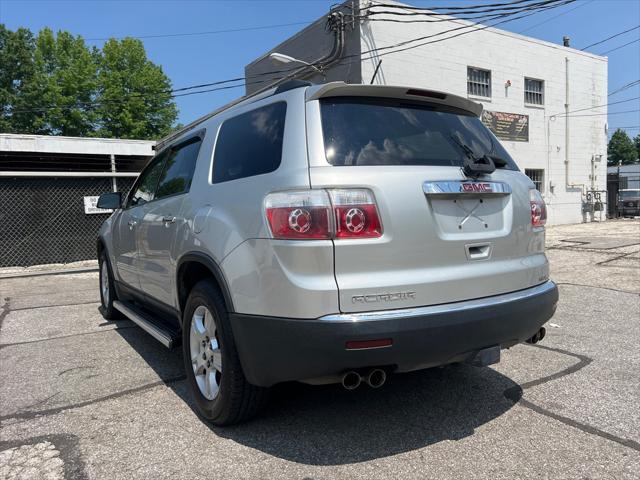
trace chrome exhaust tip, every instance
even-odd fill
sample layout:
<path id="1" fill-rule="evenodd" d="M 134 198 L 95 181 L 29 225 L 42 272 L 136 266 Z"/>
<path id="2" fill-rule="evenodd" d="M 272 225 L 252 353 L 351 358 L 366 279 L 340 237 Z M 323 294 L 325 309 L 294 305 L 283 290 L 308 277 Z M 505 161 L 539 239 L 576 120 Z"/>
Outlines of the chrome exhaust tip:
<path id="1" fill-rule="evenodd" d="M 386 381 L 387 376 L 385 371 L 381 369 L 372 369 L 368 374 L 365 380 L 368 385 L 372 388 L 379 388 L 383 386 Z"/>
<path id="2" fill-rule="evenodd" d="M 532 344 L 536 344 L 544 338 L 546 334 L 546 330 L 545 327 L 541 327 L 539 331 L 526 341 L 527 343 Z"/>
<path id="3" fill-rule="evenodd" d="M 347 390 L 354 390 L 360 386 L 362 379 L 358 373 L 354 371 L 348 371 L 342 375 L 341 382 L 342 386 Z"/>

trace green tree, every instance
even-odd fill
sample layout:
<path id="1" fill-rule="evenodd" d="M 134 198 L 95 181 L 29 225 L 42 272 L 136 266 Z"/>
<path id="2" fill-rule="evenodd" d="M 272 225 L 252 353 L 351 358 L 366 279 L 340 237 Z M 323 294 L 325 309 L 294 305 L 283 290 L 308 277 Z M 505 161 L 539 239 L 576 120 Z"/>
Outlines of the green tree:
<path id="1" fill-rule="evenodd" d="M 614 166 L 620 164 L 625 165 L 632 164 L 636 160 L 637 154 L 636 147 L 633 142 L 624 130 L 620 129 L 617 129 L 612 136 L 608 145 L 608 166 Z"/>
<path id="2" fill-rule="evenodd" d="M 14 112 L 19 103 L 19 97 L 24 85 L 32 80 L 34 73 L 34 62 L 35 44 L 33 36 L 29 30 L 21 28 L 13 32 L 0 23 L 0 132 L 13 132 L 20 131 L 14 125 Z"/>
<path id="3" fill-rule="evenodd" d="M 634 144 L 636 148 L 636 158 L 639 159 L 640 159 L 640 133 L 636 135 L 634 139 Z"/>
<path id="4" fill-rule="evenodd" d="M 16 106 L 17 111 L 23 110 L 27 113 L 16 117 L 14 124 L 19 130 L 31 133 L 54 135 L 85 136 L 93 132 L 97 117 L 93 103 L 96 99 L 97 85 L 97 64 L 96 53 L 89 50 L 81 37 L 75 37 L 68 32 L 60 31 L 56 36 L 49 28 L 41 30 L 35 40 L 34 75 L 30 81 L 24 84 Z"/>
<path id="5" fill-rule="evenodd" d="M 63 31 L 56 34 L 46 27 L 35 38 L 29 30 L 22 28 L 12 31 L 0 23 L 0 132 L 28 133 L 52 135 L 91 136 L 155 139 L 168 134 L 177 116 L 177 108 L 170 94 L 171 84 L 161 68 L 147 59 L 144 47 L 140 41 L 128 38 L 121 41 L 109 40 L 101 51 L 96 48 L 89 49 L 82 38 Z"/>
<path id="6" fill-rule="evenodd" d="M 126 38 L 120 41 L 111 38 L 103 46 L 100 64 L 98 102 L 99 127 L 96 134 L 100 136 L 126 138 L 156 139 L 169 133 L 177 116 L 177 108 L 170 95 L 171 83 L 160 67 L 148 60 L 142 42 L 132 38 Z"/>

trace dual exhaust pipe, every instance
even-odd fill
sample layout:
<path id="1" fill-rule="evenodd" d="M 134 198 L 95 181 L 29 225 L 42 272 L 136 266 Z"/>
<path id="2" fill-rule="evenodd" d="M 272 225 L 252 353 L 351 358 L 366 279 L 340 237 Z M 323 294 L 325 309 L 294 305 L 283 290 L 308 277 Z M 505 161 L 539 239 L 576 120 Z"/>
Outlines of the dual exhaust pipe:
<path id="1" fill-rule="evenodd" d="M 386 381 L 387 376 L 384 370 L 377 368 L 369 371 L 367 374 L 363 375 L 355 371 L 348 371 L 343 374 L 341 378 L 341 383 L 344 388 L 348 390 L 354 390 L 360 386 L 364 382 L 372 388 L 379 388 L 383 386 Z"/>
<path id="2" fill-rule="evenodd" d="M 527 343 L 531 344 L 535 344 L 539 342 L 545 337 L 546 333 L 546 329 L 542 326 L 539 331 L 526 341 Z"/>

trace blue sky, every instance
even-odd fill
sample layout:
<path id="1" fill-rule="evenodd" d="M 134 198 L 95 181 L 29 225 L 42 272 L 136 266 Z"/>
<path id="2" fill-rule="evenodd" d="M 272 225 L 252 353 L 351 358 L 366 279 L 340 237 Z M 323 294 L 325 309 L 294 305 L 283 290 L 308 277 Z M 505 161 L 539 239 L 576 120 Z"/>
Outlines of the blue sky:
<path id="1" fill-rule="evenodd" d="M 22 26 L 37 31 L 45 26 L 82 35 L 92 45 L 100 46 L 106 37 L 136 36 L 232 29 L 259 26 L 309 22 L 327 13 L 330 5 L 339 0 L 25 0 L 0 0 L 0 22 L 12 29 Z M 143 39 L 149 57 L 163 68 L 176 88 L 242 76 L 246 64 L 303 27 L 303 24 L 259 30 L 201 35 Z M 502 25 L 504 29 L 519 32 L 534 26 L 524 34 L 553 42 L 561 42 L 562 35 L 570 35 L 572 47 L 580 48 L 640 24 L 640 0 L 579 0 L 575 3 Z M 609 53 L 609 91 L 640 78 L 640 42 Z M 179 121 L 186 123 L 243 94 L 242 88 L 176 98 L 180 112 Z M 618 126 L 637 127 L 627 131 L 631 136 L 640 133 L 640 113 L 609 115 L 610 133 Z M 594 53 L 601 53 L 638 38 L 640 30 L 636 30 L 588 50 Z M 454 0 L 406 0 L 409 4 L 423 6 L 448 6 L 469 4 L 492 3 L 485 0 L 458 1 Z M 640 85 L 610 97 L 610 102 L 640 96 Z M 639 109 L 638 101 L 609 107 L 610 112 Z M 575 9 L 556 18 L 557 14 Z"/>

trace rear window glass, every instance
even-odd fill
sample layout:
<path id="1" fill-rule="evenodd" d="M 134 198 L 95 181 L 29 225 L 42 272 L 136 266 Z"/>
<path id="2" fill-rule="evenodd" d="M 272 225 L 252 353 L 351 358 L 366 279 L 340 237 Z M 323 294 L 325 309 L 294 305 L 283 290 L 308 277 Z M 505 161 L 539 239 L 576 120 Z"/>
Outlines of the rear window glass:
<path id="1" fill-rule="evenodd" d="M 177 147 L 172 148 L 167 158 L 163 172 L 160 178 L 155 196 L 155 198 L 159 198 L 182 193 L 187 192 L 190 188 L 201 143 L 201 139 L 197 137 Z"/>
<path id="2" fill-rule="evenodd" d="M 393 165 L 463 166 L 468 158 L 462 145 L 467 145 L 478 158 L 487 155 L 493 157 L 497 167 L 517 170 L 515 163 L 506 151 L 482 123 L 479 118 L 465 112 L 444 107 L 410 103 L 399 100 L 361 97 L 337 97 L 321 99 L 321 113 L 326 157 L 329 163 L 336 166 L 365 165 Z"/>
<path id="3" fill-rule="evenodd" d="M 227 120 L 221 126 L 215 148 L 212 178 L 212 183 L 219 183 L 237 179 L 271 172 L 276 170 L 281 163 L 286 106 L 286 102 L 279 102 L 250 111 Z"/>

